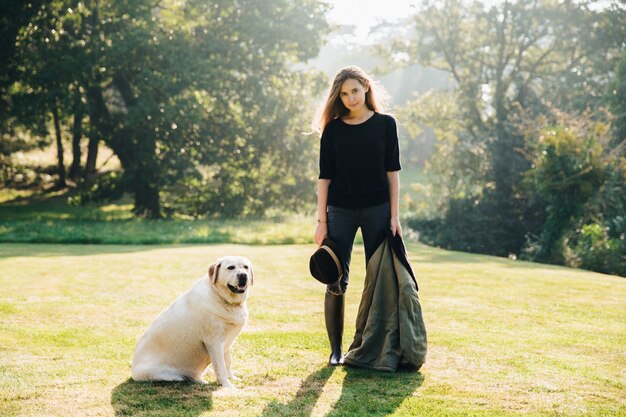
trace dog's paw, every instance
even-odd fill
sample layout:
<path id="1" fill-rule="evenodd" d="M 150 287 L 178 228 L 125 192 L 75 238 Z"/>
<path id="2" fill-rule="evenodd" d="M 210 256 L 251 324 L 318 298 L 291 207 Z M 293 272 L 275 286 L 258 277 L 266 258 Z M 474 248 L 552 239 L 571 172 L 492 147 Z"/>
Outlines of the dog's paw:
<path id="1" fill-rule="evenodd" d="M 233 393 L 237 391 L 238 391 L 237 387 L 229 383 L 228 384 L 224 384 L 219 387 L 219 391 L 223 393 L 224 394 Z"/>
<path id="2" fill-rule="evenodd" d="M 241 381 L 241 375 L 239 372 L 235 371 L 229 371 L 228 376 L 229 379 L 233 381 Z"/>

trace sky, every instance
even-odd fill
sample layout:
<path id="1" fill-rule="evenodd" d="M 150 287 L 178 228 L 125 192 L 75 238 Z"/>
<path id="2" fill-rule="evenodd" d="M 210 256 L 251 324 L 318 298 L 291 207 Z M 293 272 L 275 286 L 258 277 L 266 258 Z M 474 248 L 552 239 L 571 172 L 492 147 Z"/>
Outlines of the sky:
<path id="1" fill-rule="evenodd" d="M 416 4 L 417 0 L 325 0 L 333 6 L 333 8 L 328 15 L 329 20 L 333 23 L 339 24 L 352 25 L 356 26 L 356 33 L 365 37 L 371 27 L 383 21 L 391 21 L 406 17 L 414 12 L 411 4 Z"/>
<path id="2" fill-rule="evenodd" d="M 334 22 L 346 24 L 352 24 L 361 27 L 370 27 L 383 20 L 393 20 L 401 18 L 411 14 L 413 9 L 411 5 L 416 4 L 416 0 L 325 0 L 333 6 L 329 14 L 329 19 Z"/>
<path id="3" fill-rule="evenodd" d="M 415 6 L 420 4 L 420 0 L 324 0 L 333 6 L 332 10 L 329 12 L 328 17 L 331 23 L 357 26 L 355 33 L 357 38 L 356 42 L 361 43 L 368 43 L 367 37 L 370 28 L 383 21 L 392 21 L 407 17 L 415 13 Z M 483 0 L 483 3 L 492 5 L 500 3 L 502 0 Z"/>

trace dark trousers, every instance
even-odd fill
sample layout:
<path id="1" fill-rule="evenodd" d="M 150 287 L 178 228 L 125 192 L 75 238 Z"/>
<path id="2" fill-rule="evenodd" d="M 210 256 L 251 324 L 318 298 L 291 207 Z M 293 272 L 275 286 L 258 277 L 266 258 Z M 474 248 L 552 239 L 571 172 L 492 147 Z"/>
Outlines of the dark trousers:
<path id="1" fill-rule="evenodd" d="M 337 295 L 345 294 L 349 280 L 349 269 L 353 245 L 357 230 L 361 227 L 366 259 L 366 264 L 384 237 L 390 223 L 390 207 L 389 202 L 365 208 L 354 209 L 331 206 L 327 206 L 328 237 L 338 245 L 340 254 L 342 260 L 344 273 L 339 283 L 327 286 L 327 292 Z"/>

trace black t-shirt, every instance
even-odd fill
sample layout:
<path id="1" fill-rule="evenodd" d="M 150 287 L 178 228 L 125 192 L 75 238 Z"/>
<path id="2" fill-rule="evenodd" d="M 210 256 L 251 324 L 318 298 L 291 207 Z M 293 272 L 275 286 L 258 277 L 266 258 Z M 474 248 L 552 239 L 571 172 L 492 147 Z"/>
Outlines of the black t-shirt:
<path id="1" fill-rule="evenodd" d="M 364 122 L 356 125 L 347 124 L 340 118 L 330 121 L 326 126 L 322 134 L 320 150 L 320 170 L 319 179 L 331 179 L 327 204 L 340 207 L 351 208 L 362 208 L 384 203 L 389 200 L 387 172 L 400 170 L 399 150 L 397 128 L 395 120 L 392 116 L 376 113 Z"/>

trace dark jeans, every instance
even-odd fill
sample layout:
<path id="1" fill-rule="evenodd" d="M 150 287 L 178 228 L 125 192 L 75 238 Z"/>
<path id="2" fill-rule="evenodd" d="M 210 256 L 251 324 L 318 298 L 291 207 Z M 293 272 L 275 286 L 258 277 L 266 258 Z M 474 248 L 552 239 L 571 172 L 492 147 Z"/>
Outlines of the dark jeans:
<path id="1" fill-rule="evenodd" d="M 366 264 L 377 248 L 378 244 L 384 239 L 385 233 L 390 224 L 390 207 L 389 202 L 365 208 L 353 209 L 331 206 L 327 206 L 328 232 L 328 237 L 338 245 L 343 265 L 344 273 L 338 284 L 327 285 L 327 291 L 336 295 L 345 294 L 349 279 L 349 268 L 354 240 L 357 230 L 361 227 L 366 259 Z"/>

